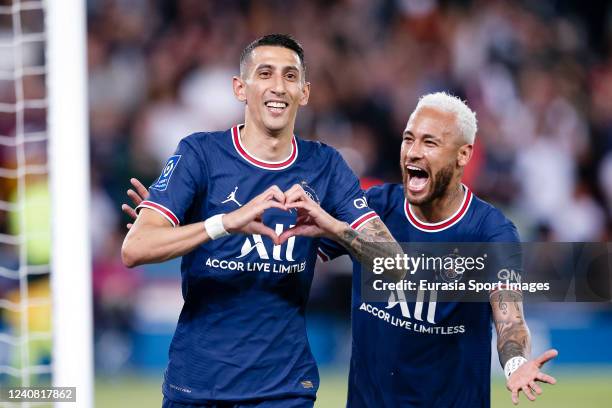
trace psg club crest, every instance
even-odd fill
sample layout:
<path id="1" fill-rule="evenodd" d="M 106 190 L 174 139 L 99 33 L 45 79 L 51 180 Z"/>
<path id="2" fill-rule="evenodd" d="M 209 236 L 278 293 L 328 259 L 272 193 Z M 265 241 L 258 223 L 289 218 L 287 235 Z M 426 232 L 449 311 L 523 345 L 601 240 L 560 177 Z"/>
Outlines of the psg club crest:
<path id="1" fill-rule="evenodd" d="M 449 283 L 458 282 L 462 279 L 463 275 L 463 271 L 461 272 L 457 271 L 457 268 L 453 266 L 457 264 L 454 261 L 460 258 L 458 248 L 455 248 L 453 252 L 445 256 L 445 261 L 443 264 L 442 268 L 436 271 L 436 275 L 439 276 L 442 281 Z"/>
<path id="2" fill-rule="evenodd" d="M 318 204 L 320 205 L 320 201 L 315 191 L 307 182 L 303 180 L 300 184 L 303 189 L 309 198 L 310 198 Z"/>

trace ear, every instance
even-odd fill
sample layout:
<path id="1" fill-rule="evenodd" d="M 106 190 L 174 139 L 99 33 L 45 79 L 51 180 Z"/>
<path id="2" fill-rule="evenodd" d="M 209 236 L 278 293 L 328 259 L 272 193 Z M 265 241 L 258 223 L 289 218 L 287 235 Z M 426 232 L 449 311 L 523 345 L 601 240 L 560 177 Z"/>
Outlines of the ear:
<path id="1" fill-rule="evenodd" d="M 246 85 L 244 81 L 240 77 L 236 76 L 234 76 L 232 80 L 233 82 L 233 91 L 235 96 L 238 100 L 242 102 L 246 102 L 247 98 L 246 97 L 246 88 L 245 90 Z"/>
<path id="2" fill-rule="evenodd" d="M 469 162 L 472 156 L 473 150 L 473 145 L 471 144 L 466 144 L 461 146 L 458 150 L 457 155 L 457 163 L 459 167 L 466 167 Z"/>
<path id="3" fill-rule="evenodd" d="M 307 105 L 309 99 L 310 89 L 310 82 L 306 82 L 303 87 L 302 94 L 302 95 L 299 101 L 299 106 L 303 106 Z"/>

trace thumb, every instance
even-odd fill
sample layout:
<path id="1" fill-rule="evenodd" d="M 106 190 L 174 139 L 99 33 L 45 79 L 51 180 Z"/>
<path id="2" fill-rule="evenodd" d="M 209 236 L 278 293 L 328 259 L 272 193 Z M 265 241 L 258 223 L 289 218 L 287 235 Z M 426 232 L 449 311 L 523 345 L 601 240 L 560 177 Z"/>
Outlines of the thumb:
<path id="1" fill-rule="evenodd" d="M 297 235 L 296 227 L 294 226 L 282 232 L 280 236 L 279 237 L 279 244 L 283 244 L 285 242 L 290 238 L 296 235 Z"/>
<path id="2" fill-rule="evenodd" d="M 268 227 L 264 224 L 260 222 L 253 221 L 250 225 L 253 232 L 258 234 L 267 236 L 272 239 L 272 240 L 275 245 L 279 245 L 280 243 L 279 238 L 275 231 Z"/>
<path id="3" fill-rule="evenodd" d="M 556 358 L 559 352 L 555 349 L 549 349 L 535 359 L 535 362 L 540 366 L 544 364 L 550 360 Z"/>

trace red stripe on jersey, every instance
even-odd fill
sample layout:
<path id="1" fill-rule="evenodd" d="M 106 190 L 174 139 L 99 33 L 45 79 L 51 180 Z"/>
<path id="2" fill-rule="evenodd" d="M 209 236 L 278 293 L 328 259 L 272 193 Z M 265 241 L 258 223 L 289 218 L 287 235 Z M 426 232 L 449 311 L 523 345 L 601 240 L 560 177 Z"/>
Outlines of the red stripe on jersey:
<path id="1" fill-rule="evenodd" d="M 378 217 L 378 215 L 373 211 L 371 211 L 361 216 L 351 223 L 350 226 L 351 228 L 356 230 L 362 226 L 367 222 L 373 219 Z"/>
<path id="2" fill-rule="evenodd" d="M 147 208 L 155 210 L 160 213 L 166 218 L 175 226 L 180 224 L 178 217 L 176 217 L 172 211 L 160 204 L 150 201 L 143 201 L 136 209 L 137 213 L 140 208 Z"/>
<path id="3" fill-rule="evenodd" d="M 466 191 L 463 203 L 458 211 L 447 220 L 437 223 L 424 223 L 418 220 L 412 212 L 409 202 L 405 199 L 405 213 L 410 222 L 418 229 L 428 232 L 437 232 L 445 229 L 457 223 L 466 213 L 472 200 L 472 192 L 465 186 Z"/>

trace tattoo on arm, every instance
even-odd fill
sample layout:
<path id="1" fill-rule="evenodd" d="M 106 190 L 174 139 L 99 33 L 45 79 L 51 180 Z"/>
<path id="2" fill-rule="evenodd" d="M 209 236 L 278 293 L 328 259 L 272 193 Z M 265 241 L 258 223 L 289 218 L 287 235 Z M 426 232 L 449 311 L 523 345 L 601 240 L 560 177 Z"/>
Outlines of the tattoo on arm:
<path id="1" fill-rule="evenodd" d="M 530 335 L 529 330 L 524 320 L 522 306 L 522 299 L 520 295 L 515 292 L 502 290 L 495 294 L 491 300 L 491 304 L 493 311 L 493 318 L 495 323 L 497 335 L 497 346 L 500 362 L 503 368 L 507 361 L 513 357 L 520 356 L 528 358 L 530 351 Z"/>
<path id="2" fill-rule="evenodd" d="M 401 247 L 392 236 L 383 222 L 379 219 L 369 221 L 360 231 L 353 230 L 348 224 L 337 241 L 348 249 L 351 254 L 361 262 L 364 267 L 372 268 L 375 258 L 386 257 L 394 258 L 398 254 L 403 256 L 403 251 Z M 388 277 L 395 281 L 401 280 L 405 275 L 405 270 L 401 269 L 388 271 Z"/>

